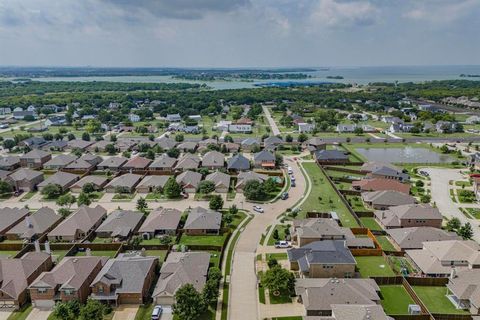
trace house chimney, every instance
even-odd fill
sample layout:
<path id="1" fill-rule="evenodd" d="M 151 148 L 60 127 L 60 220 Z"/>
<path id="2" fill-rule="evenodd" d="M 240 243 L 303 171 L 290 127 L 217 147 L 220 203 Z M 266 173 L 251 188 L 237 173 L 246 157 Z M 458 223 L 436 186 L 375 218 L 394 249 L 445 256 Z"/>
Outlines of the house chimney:
<path id="1" fill-rule="evenodd" d="M 382 219 L 386 218 L 385 217 L 385 211 L 382 211 Z"/>
<path id="2" fill-rule="evenodd" d="M 146 255 L 146 250 L 144 247 L 141 249 L 140 256 L 145 257 Z"/>
<path id="3" fill-rule="evenodd" d="M 454 266 L 451 270 L 450 277 L 450 279 L 452 279 L 456 278 L 456 270 Z"/>
<path id="4" fill-rule="evenodd" d="M 51 252 L 50 245 L 48 241 L 46 241 L 44 245 L 45 245 L 45 251 L 47 254 L 51 254 Z"/>
<path id="5" fill-rule="evenodd" d="M 34 244 L 35 248 L 35 252 L 41 252 L 40 245 L 38 240 L 35 240 Z"/>
<path id="6" fill-rule="evenodd" d="M 29 229 L 33 228 L 33 223 L 32 225 L 30 217 L 28 214 L 25 218 L 26 227 Z"/>
<path id="7" fill-rule="evenodd" d="M 91 256 L 91 249 L 89 248 L 87 248 L 85 252 L 86 252 L 86 256 Z"/>

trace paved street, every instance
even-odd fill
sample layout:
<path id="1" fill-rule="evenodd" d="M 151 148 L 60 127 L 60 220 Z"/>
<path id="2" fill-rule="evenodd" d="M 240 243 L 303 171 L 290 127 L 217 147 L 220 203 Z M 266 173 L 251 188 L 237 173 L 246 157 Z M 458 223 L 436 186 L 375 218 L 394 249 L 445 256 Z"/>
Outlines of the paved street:
<path id="1" fill-rule="evenodd" d="M 274 136 L 280 135 L 280 131 L 276 123 L 272 117 L 270 112 L 267 106 L 262 106 L 263 110 L 264 113 L 271 128 L 272 134 Z"/>
<path id="2" fill-rule="evenodd" d="M 458 204 L 453 202 L 451 199 L 449 191 L 450 186 L 449 183 L 450 180 L 464 180 L 464 176 L 461 174 L 459 169 L 435 168 L 424 168 L 423 170 L 429 173 L 431 181 L 431 191 L 432 199 L 436 204 L 442 215 L 449 218 L 456 217 L 463 223 L 470 222 L 472 225 L 474 233 L 474 238 L 478 243 L 480 240 L 480 236 L 479 221 L 475 219 L 468 219 L 459 209 Z M 469 204 L 464 207 L 474 207 L 477 205 L 471 205 Z"/>
<path id="3" fill-rule="evenodd" d="M 229 314 L 229 319 L 234 320 L 263 318 L 258 309 L 257 284 L 257 278 L 255 268 L 255 261 L 256 251 L 262 234 L 268 226 L 274 223 L 279 215 L 283 213 L 286 209 L 294 206 L 303 196 L 306 184 L 305 179 L 299 168 L 298 164 L 289 158 L 285 158 L 287 164 L 292 167 L 296 180 L 296 187 L 289 190 L 290 197 L 286 201 L 279 200 L 273 203 L 262 205 L 265 210 L 264 214 L 256 214 L 253 220 L 249 223 L 241 234 L 235 247 L 230 282 Z M 245 209 L 251 210 L 252 204 L 245 205 Z"/>

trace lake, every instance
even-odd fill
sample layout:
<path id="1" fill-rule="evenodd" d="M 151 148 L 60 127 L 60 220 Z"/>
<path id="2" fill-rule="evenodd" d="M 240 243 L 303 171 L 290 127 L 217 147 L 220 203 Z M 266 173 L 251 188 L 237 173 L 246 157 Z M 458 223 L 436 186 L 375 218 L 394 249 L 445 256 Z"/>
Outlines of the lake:
<path id="1" fill-rule="evenodd" d="M 425 148 L 419 148 L 406 147 L 402 148 L 356 148 L 356 151 L 366 158 L 370 161 L 374 161 L 388 163 L 449 163 L 455 160 L 451 157 Z"/>

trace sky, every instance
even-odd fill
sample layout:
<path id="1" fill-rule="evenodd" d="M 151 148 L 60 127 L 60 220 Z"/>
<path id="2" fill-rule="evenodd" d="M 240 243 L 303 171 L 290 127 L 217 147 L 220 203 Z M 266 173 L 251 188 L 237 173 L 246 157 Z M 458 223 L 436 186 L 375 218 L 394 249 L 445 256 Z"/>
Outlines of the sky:
<path id="1" fill-rule="evenodd" d="M 0 0 L 0 65 L 31 66 L 178 67 L 292 67 L 410 65 L 461 65 L 480 64 L 480 0 Z"/>

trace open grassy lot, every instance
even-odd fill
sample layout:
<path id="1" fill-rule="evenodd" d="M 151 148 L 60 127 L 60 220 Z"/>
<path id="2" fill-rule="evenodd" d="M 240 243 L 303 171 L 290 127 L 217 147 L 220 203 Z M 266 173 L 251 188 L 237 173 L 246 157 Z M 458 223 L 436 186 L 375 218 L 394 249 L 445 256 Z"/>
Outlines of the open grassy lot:
<path id="1" fill-rule="evenodd" d="M 365 206 L 361 197 L 362 196 L 353 196 L 349 195 L 345 197 L 354 211 L 360 211 L 364 212 L 365 211 L 369 211 Z"/>
<path id="2" fill-rule="evenodd" d="M 357 262 L 357 268 L 363 278 L 367 278 L 373 276 L 392 276 L 396 275 L 384 259 L 383 256 L 358 256 L 354 258 Z"/>
<path id="3" fill-rule="evenodd" d="M 376 236 L 377 240 L 380 244 L 382 249 L 386 251 L 397 251 L 387 236 Z"/>
<path id="4" fill-rule="evenodd" d="M 310 178 L 312 185 L 311 191 L 304 203 L 302 205 L 302 212 L 305 213 L 309 211 L 313 211 L 326 212 L 335 211 L 338 215 L 344 227 L 358 227 L 358 224 L 350 213 L 347 208 L 336 193 L 333 187 L 329 183 L 327 179 L 316 163 L 307 162 L 302 164 L 307 174 Z"/>
<path id="5" fill-rule="evenodd" d="M 276 241 L 280 240 L 285 240 L 286 235 L 285 233 L 285 229 L 289 227 L 288 226 L 279 224 L 280 225 L 276 225 L 274 231 L 273 230 L 268 240 L 267 245 L 272 246 L 274 245 Z M 279 236 L 278 240 L 276 240 L 273 236 L 275 232 L 275 230 L 278 230 L 278 234 Z"/>
<path id="6" fill-rule="evenodd" d="M 387 314 L 391 315 L 408 314 L 408 304 L 415 304 L 413 300 L 402 285 L 380 285 L 381 293 L 381 302 L 382 306 Z"/>
<path id="7" fill-rule="evenodd" d="M 448 299 L 446 296 L 447 292 L 447 288 L 443 286 L 439 287 L 429 286 L 413 286 L 413 288 L 416 293 L 431 313 L 454 314 L 469 314 L 466 311 L 457 309 L 455 307 Z"/>
<path id="8" fill-rule="evenodd" d="M 379 231 L 383 230 L 379 224 L 377 222 L 374 217 L 361 217 L 360 219 L 365 227 L 371 230 Z"/>
<path id="9" fill-rule="evenodd" d="M 226 234 L 222 235 L 215 235 L 195 236 L 191 236 L 184 234 L 183 234 L 180 239 L 179 244 L 182 244 L 187 246 L 190 245 L 206 245 L 223 246 L 224 243 L 226 238 Z"/>

